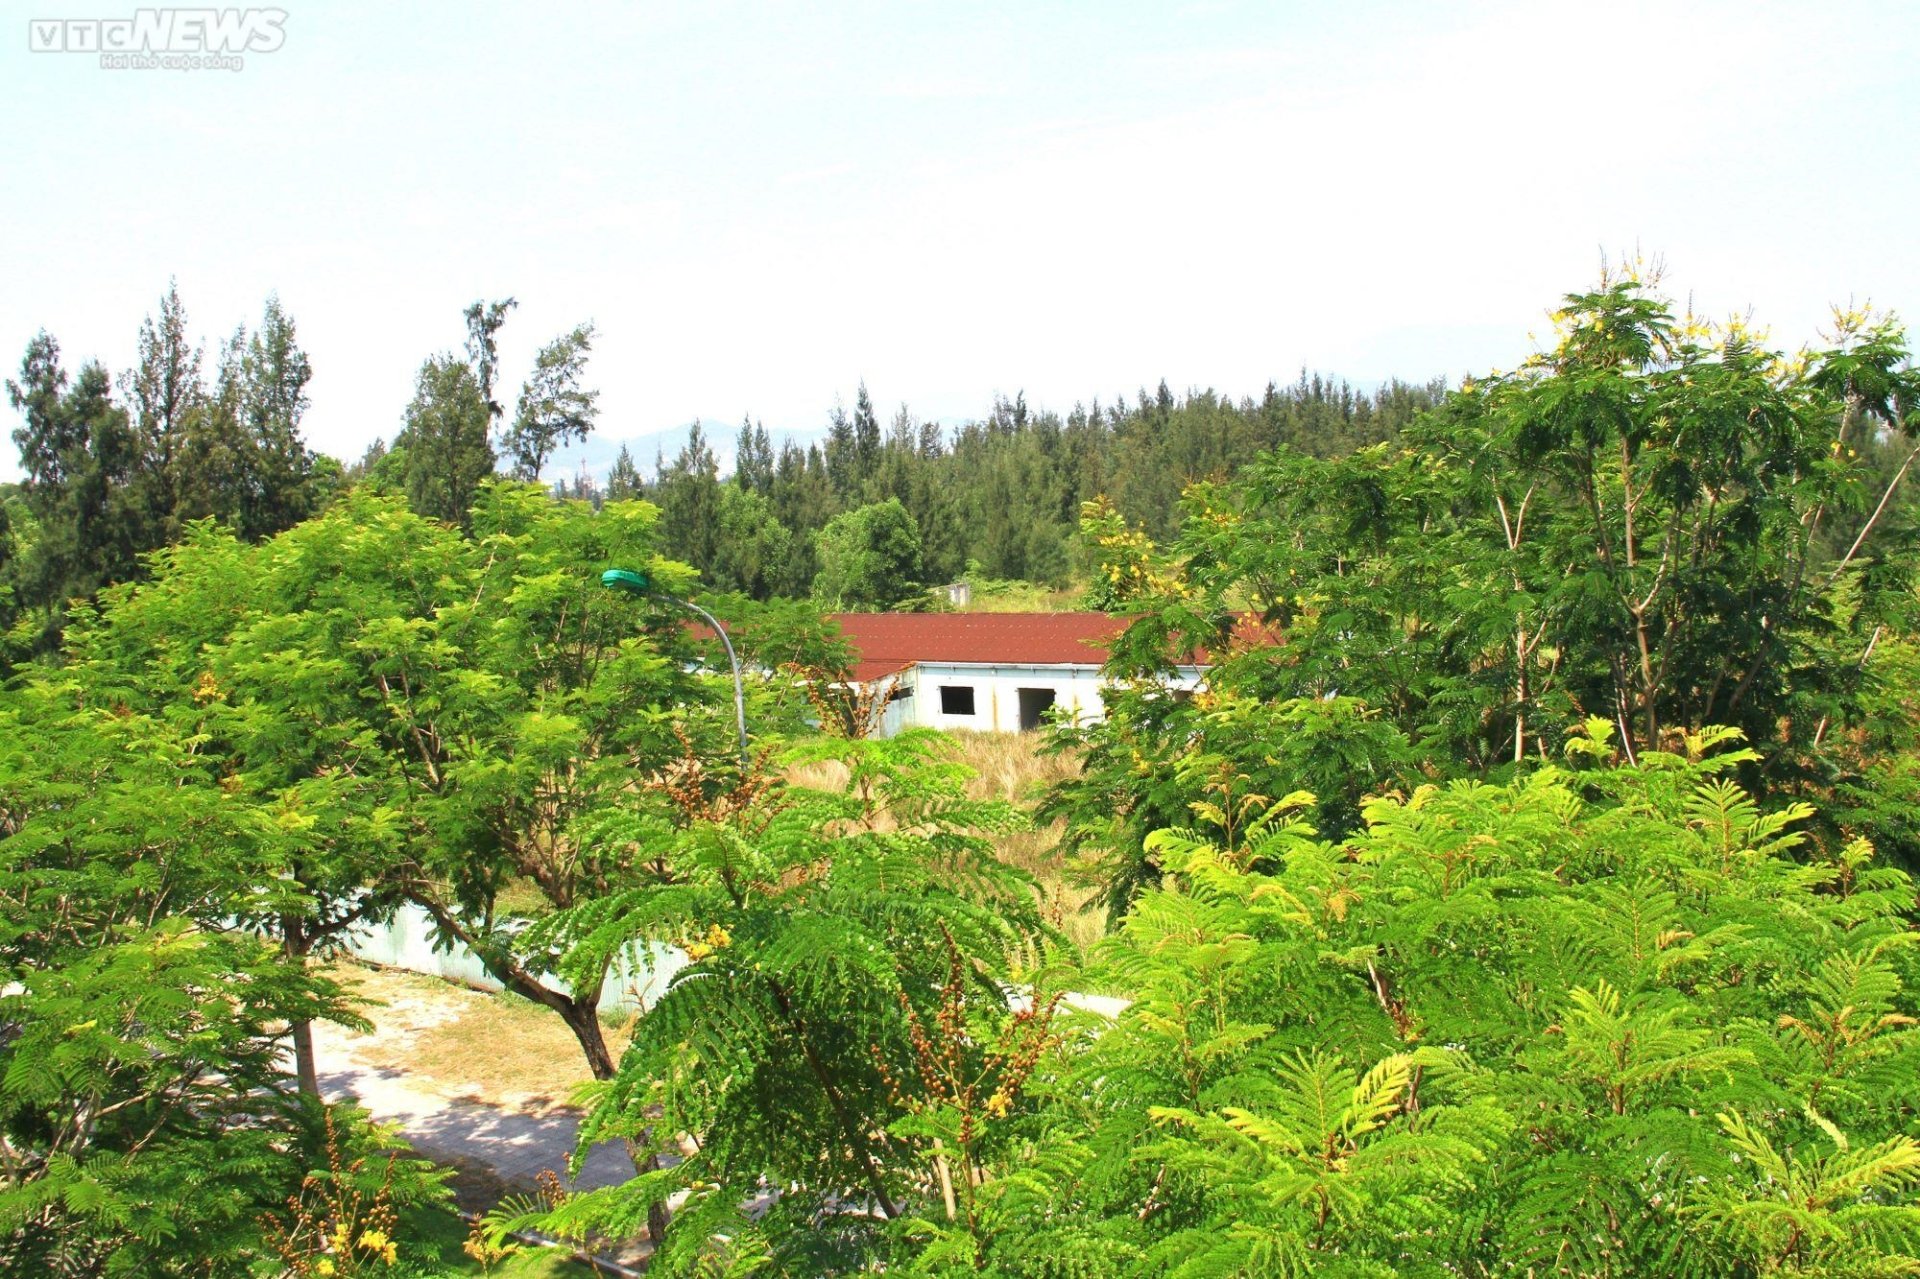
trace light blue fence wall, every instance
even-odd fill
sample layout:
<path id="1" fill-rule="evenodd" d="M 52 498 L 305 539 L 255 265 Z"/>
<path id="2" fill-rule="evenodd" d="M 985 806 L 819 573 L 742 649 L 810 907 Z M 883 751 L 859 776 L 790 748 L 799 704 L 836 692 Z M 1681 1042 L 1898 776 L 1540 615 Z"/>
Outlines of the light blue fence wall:
<path id="1" fill-rule="evenodd" d="M 412 903 L 401 906 L 390 922 L 381 925 L 361 924 L 347 933 L 344 945 L 348 953 L 369 962 L 444 978 L 488 990 L 500 990 L 500 983 L 488 975 L 479 957 L 457 941 L 451 950 L 434 950 L 432 917 Z M 603 1013 L 618 1015 L 649 1007 L 663 994 L 671 977 L 688 962 L 683 951 L 656 943 L 628 948 L 608 973 L 599 1007 Z M 545 979 L 551 988 L 567 993 L 567 985 L 555 976 Z"/>

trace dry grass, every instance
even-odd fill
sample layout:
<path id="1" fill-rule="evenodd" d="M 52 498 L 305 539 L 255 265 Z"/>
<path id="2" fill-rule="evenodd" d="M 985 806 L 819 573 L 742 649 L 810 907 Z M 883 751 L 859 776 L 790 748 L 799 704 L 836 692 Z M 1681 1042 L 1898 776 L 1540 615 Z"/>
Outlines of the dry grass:
<path id="1" fill-rule="evenodd" d="M 996 582 L 976 586 L 970 603 L 954 611 L 976 613 L 1019 612 L 1053 612 L 1076 611 L 1084 607 L 1085 588 L 1081 586 L 1058 588 L 1027 582 Z"/>
<path id="2" fill-rule="evenodd" d="M 948 734 L 959 747 L 961 760 L 976 773 L 967 786 L 972 798 L 1003 800 L 1026 810 L 1050 784 L 1078 772 L 1078 761 L 1070 756 L 1041 754 L 1042 734 L 1032 733 L 1009 734 L 960 731 Z M 1103 935 L 1106 911 L 1097 901 L 1097 891 L 1076 881 L 1058 844 L 1065 824 L 1057 821 L 1047 825 L 1013 831 L 996 839 L 1000 859 L 1035 876 L 1045 917 L 1081 948 Z M 789 770 L 788 780 L 798 785 L 831 790 L 845 785 L 848 776 L 843 766 L 829 762 Z"/>
<path id="3" fill-rule="evenodd" d="M 1033 875 L 1039 888 L 1043 913 L 1076 945 L 1084 948 L 1105 932 L 1105 909 L 1098 901 L 1098 891 L 1078 881 L 1059 845 L 1065 823 L 1058 820 L 999 837 L 997 850 L 1004 861 Z M 960 746 L 962 760 L 977 774 L 969 783 L 969 791 L 975 798 L 1000 799 L 1029 809 L 1051 784 L 1079 773 L 1077 756 L 1041 753 L 1042 733 L 951 733 Z"/>
<path id="4" fill-rule="evenodd" d="M 568 1102 L 576 1089 L 591 1078 L 576 1040 L 556 1014 L 525 999 L 473 990 L 437 977 L 341 961 L 330 973 L 354 994 L 376 1002 L 361 1011 L 376 1026 L 372 1036 L 332 1030 L 360 1061 L 379 1069 L 391 1069 L 446 1096 L 478 1098 L 508 1108 L 536 1113 Z M 623 1029 L 606 1030 L 610 1049 L 617 1059 L 628 1038 Z"/>

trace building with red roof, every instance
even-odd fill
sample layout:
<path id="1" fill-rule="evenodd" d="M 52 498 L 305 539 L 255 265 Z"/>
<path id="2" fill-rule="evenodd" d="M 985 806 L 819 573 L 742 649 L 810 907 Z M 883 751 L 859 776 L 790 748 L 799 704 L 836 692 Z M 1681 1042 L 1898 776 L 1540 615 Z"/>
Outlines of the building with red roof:
<path id="1" fill-rule="evenodd" d="M 880 706 L 876 731 L 884 737 L 909 726 L 990 731 L 1024 731 L 1037 728 L 1054 709 L 1083 721 L 1104 715 L 1102 668 L 1110 643 L 1131 619 L 1106 613 L 1068 613 L 842 613 L 829 615 L 858 654 L 854 678 Z M 1206 667 L 1198 664 L 1176 668 L 1168 683 L 1174 693 L 1192 692 Z"/>

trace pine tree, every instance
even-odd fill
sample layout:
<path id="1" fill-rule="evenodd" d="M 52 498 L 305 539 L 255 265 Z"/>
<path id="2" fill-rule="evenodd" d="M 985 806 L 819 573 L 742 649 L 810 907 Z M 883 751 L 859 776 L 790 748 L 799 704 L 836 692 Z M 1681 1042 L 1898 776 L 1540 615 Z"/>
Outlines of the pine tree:
<path id="1" fill-rule="evenodd" d="M 480 483 L 494 472 L 495 459 L 489 440 L 489 413 L 481 382 L 467 363 L 445 354 L 427 359 L 418 373 L 414 398 L 407 409 L 405 425 L 396 439 L 396 452 L 404 451 L 404 484 L 413 509 L 428 517 L 466 526 Z"/>
<path id="2" fill-rule="evenodd" d="M 503 327 L 508 312 L 518 305 L 516 299 L 511 297 L 489 303 L 479 299 L 468 306 L 463 314 L 467 329 L 466 347 L 467 361 L 474 375 L 487 416 L 490 439 L 493 425 L 503 417 L 504 410 L 495 395 L 498 360 L 497 332 Z"/>
<path id="3" fill-rule="evenodd" d="M 608 501 L 627 501 L 644 495 L 645 486 L 626 444 L 622 444 L 609 473 L 606 495 Z"/>
<path id="4" fill-rule="evenodd" d="M 877 470 L 882 442 L 881 429 L 867 388 L 863 379 L 858 386 L 855 410 L 852 423 L 852 442 L 853 450 L 851 491 L 859 490 L 871 482 Z"/>
<path id="5" fill-rule="evenodd" d="M 521 390 L 516 417 L 501 441 L 515 477 L 525 481 L 536 480 L 555 449 L 586 439 L 598 414 L 598 390 L 588 390 L 583 384 L 586 363 L 595 333 L 592 323 L 584 323 L 546 345 L 536 354 L 533 372 Z"/>
<path id="6" fill-rule="evenodd" d="M 25 420 L 14 433 L 26 474 L 21 500 L 37 525 L 31 547 L 21 551 L 12 571 L 18 607 L 38 612 L 44 619 L 37 642 L 44 649 L 56 643 L 69 600 L 89 598 L 109 583 L 130 579 L 140 571 L 139 556 L 158 543 L 159 533 L 146 502 L 152 491 L 141 483 L 141 448 L 125 411 L 113 403 L 111 380 L 100 364 L 88 362 L 69 386 L 54 339 L 43 332 L 29 343 L 18 382 L 8 380 L 9 398 Z"/>
<path id="7" fill-rule="evenodd" d="M 940 457 L 943 452 L 942 432 L 939 423 L 931 420 L 923 420 L 918 424 L 916 453 L 921 461 L 930 462 Z"/>
<path id="8" fill-rule="evenodd" d="M 186 328 L 186 316 L 175 282 L 171 281 L 162 299 L 158 318 L 149 317 L 142 323 L 138 340 L 138 364 L 122 379 L 141 451 L 139 484 L 147 523 L 157 529 L 162 542 L 173 540 L 182 525 L 178 496 L 183 481 L 181 457 L 187 448 L 187 433 L 206 408 L 206 393 L 202 379 L 203 348 L 190 343 Z"/>
<path id="9" fill-rule="evenodd" d="M 712 576 L 721 555 L 720 507 L 722 486 L 718 477 L 718 462 L 698 420 L 690 426 L 687 440 L 672 462 L 660 474 L 651 495 L 659 508 L 663 552 L 695 567 L 703 576 Z"/>
<path id="10" fill-rule="evenodd" d="M 217 348 L 214 387 L 186 421 L 176 456 L 171 525 L 181 527 L 191 520 L 213 518 L 232 528 L 241 527 L 244 508 L 249 507 L 254 477 L 254 447 L 243 422 L 245 331 L 240 328 Z"/>
<path id="11" fill-rule="evenodd" d="M 821 450 L 816 444 L 803 449 L 789 439 L 782 449 L 771 494 L 777 519 L 793 534 L 789 564 L 780 579 L 779 593 L 796 596 L 805 595 L 809 588 L 817 566 L 813 548 L 814 536 L 839 509 Z"/>
<path id="12" fill-rule="evenodd" d="M 26 477 L 26 494 L 43 518 L 58 494 L 85 468 L 86 441 L 62 408 L 68 380 L 61 363 L 58 342 L 42 329 L 29 343 L 22 359 L 19 381 L 7 380 L 10 402 L 24 420 L 12 433 Z"/>
<path id="13" fill-rule="evenodd" d="M 858 445 L 853 421 L 837 403 L 829 418 L 828 436 L 822 451 L 824 464 L 835 496 L 841 503 L 847 503 L 857 493 L 861 475 L 858 457 Z"/>
<path id="14" fill-rule="evenodd" d="M 764 497 L 770 493 L 773 485 L 775 462 L 769 437 L 763 424 L 757 424 L 749 417 L 743 420 L 737 439 L 733 478 L 736 485 L 750 490 Z"/>
<path id="15" fill-rule="evenodd" d="M 310 403 L 306 388 L 313 374 L 310 360 L 298 343 L 294 322 L 275 295 L 268 296 L 260 326 L 249 339 L 242 369 L 243 398 L 241 418 L 252 449 L 252 478 L 243 502 L 239 526 L 243 536 L 257 540 L 289 528 L 318 509 L 320 497 L 315 487 L 315 458 L 301 435 L 301 424 Z"/>

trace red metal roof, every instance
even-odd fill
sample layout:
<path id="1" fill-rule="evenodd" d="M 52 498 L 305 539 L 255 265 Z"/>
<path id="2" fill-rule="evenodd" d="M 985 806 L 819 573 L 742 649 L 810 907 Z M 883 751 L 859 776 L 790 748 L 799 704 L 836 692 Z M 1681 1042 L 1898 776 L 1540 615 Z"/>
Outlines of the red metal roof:
<path id="1" fill-rule="evenodd" d="M 862 683 L 894 673 L 920 661 L 1016 665 L 1099 664 L 1106 660 L 1108 642 L 1128 625 L 1131 618 L 1098 612 L 1063 613 L 829 613 L 860 656 L 853 677 Z"/>

